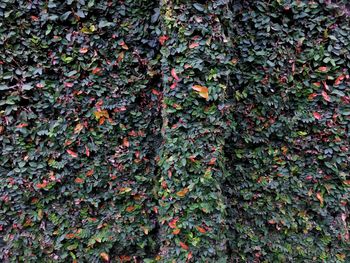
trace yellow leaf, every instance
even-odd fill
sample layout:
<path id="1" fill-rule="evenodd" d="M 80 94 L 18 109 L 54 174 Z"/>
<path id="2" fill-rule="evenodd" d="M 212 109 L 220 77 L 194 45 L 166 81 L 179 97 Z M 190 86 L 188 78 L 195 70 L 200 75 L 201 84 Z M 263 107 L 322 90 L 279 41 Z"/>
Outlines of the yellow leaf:
<path id="1" fill-rule="evenodd" d="M 189 189 L 187 188 L 185 188 L 181 190 L 176 193 L 177 196 L 182 197 L 183 197 L 188 193 Z"/>
<path id="2" fill-rule="evenodd" d="M 96 29 L 97 28 L 93 25 L 88 26 L 90 27 L 84 26 L 81 30 L 81 32 L 87 34 L 92 34 Z"/>
<path id="3" fill-rule="evenodd" d="M 199 95 L 207 100 L 208 100 L 209 96 L 209 92 L 207 87 L 199 85 L 193 85 L 192 88 L 193 90 L 197 91 Z"/>
<path id="4" fill-rule="evenodd" d="M 79 123 L 78 123 L 75 128 L 74 131 L 75 134 L 80 133 L 80 131 L 84 128 L 83 124 Z"/>

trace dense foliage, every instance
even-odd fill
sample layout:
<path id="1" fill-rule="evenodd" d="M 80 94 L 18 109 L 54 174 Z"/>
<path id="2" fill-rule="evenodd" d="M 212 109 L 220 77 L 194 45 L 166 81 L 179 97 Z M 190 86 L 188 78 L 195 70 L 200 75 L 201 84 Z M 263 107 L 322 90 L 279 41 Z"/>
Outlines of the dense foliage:
<path id="1" fill-rule="evenodd" d="M 233 118 L 238 125 L 226 143 L 226 154 L 230 164 L 230 172 L 225 189 L 228 200 L 229 223 L 232 235 L 229 239 L 234 259 L 246 262 L 258 261 L 267 262 L 346 262 L 350 261 L 349 240 L 349 168 L 350 156 L 349 148 L 350 82 L 349 74 L 350 58 L 350 32 L 348 12 L 344 6 L 333 5 L 328 2 L 295 1 L 282 4 L 282 1 L 273 1 L 270 5 L 261 0 L 259 3 L 238 5 L 232 16 L 232 25 L 229 35 L 235 36 L 233 53 L 237 61 L 231 73 L 232 97 L 234 111 Z"/>
<path id="2" fill-rule="evenodd" d="M 0 261 L 23 262 L 219 262 L 346 262 L 350 260 L 349 241 L 349 192 L 350 40 L 350 12 L 345 1 L 316 0 L 231 1 L 227 0 L 139 0 L 109 1 L 87 0 L 2 0 L 0 6 L 0 171 Z"/>

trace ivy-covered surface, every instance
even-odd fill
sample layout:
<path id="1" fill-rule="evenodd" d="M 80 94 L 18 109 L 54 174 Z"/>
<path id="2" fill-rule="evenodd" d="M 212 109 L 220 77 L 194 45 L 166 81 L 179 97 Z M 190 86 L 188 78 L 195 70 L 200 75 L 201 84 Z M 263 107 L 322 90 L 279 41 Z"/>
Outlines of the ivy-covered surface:
<path id="1" fill-rule="evenodd" d="M 232 90 L 233 118 L 237 124 L 236 128 L 226 141 L 225 150 L 230 175 L 227 179 L 226 191 L 230 232 L 229 242 L 233 261 L 244 262 L 350 262 L 349 241 L 349 189 L 350 185 L 349 168 L 350 154 L 349 150 L 350 82 L 349 74 L 350 58 L 350 44 L 349 11 L 346 6 L 333 4 L 329 1 L 277 1 L 250 3 L 248 1 L 234 6 L 229 35 L 233 37 L 235 64 L 230 76 Z"/>
<path id="2" fill-rule="evenodd" d="M 156 254 L 158 245 L 155 230 L 157 226 L 156 211 L 156 154 L 161 141 L 160 134 L 161 120 L 159 86 L 159 69 L 158 39 L 155 32 L 158 19 L 157 5 L 152 1 L 1 1 L 1 84 L 0 88 L 1 102 L 0 138 L 1 142 L 1 214 L 0 221 L 2 242 L 0 256 L 1 260 L 40 262 L 53 261 L 95 262 L 115 258 L 143 257 Z"/>
<path id="3" fill-rule="evenodd" d="M 315 1 L 287 0 L 257 1 L 195 0 L 144 0 L 104 1 L 90 0 L 42 1 L 2 0 L 0 7 L 0 262 L 224 262 L 346 262 L 350 261 L 349 240 L 349 124 L 350 10 L 346 1 L 319 0 Z"/>

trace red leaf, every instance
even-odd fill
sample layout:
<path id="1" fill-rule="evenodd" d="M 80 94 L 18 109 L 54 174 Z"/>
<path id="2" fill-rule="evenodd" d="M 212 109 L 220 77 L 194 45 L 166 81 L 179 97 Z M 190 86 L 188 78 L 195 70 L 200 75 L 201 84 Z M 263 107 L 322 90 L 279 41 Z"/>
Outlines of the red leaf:
<path id="1" fill-rule="evenodd" d="M 29 125 L 26 123 L 22 123 L 18 125 L 15 127 L 20 128 L 27 127 Z"/>
<path id="2" fill-rule="evenodd" d="M 190 249 L 189 248 L 188 245 L 187 245 L 184 243 L 180 241 L 179 243 L 182 248 L 186 250 Z"/>
<path id="3" fill-rule="evenodd" d="M 177 81 L 179 81 L 180 80 L 178 76 L 177 75 L 176 70 L 174 68 L 171 70 L 171 74 L 173 78 Z"/>
<path id="4" fill-rule="evenodd" d="M 92 71 L 92 73 L 96 75 L 100 73 L 101 72 L 101 68 L 96 67 L 96 69 L 95 67 Z"/>
<path id="5" fill-rule="evenodd" d="M 322 66 L 317 69 L 322 72 L 325 72 L 329 69 L 325 66 Z"/>
<path id="6" fill-rule="evenodd" d="M 327 91 L 322 91 L 322 95 L 324 100 L 328 102 L 331 102 L 331 100 L 329 96 L 326 92 Z"/>
<path id="7" fill-rule="evenodd" d="M 310 100 L 312 100 L 319 95 L 315 94 L 317 93 L 313 93 L 309 95 L 308 98 Z"/>
<path id="8" fill-rule="evenodd" d="M 65 82 L 64 81 L 64 86 L 68 88 L 73 87 L 74 84 L 73 83 Z"/>
<path id="9" fill-rule="evenodd" d="M 73 151 L 68 149 L 67 152 L 67 153 L 73 157 L 73 158 L 77 158 L 78 156 L 78 154 L 77 153 Z"/>
<path id="10" fill-rule="evenodd" d="M 88 147 L 86 146 L 85 145 L 86 154 L 89 158 L 90 155 L 90 151 Z"/>
<path id="11" fill-rule="evenodd" d="M 154 89 L 152 89 L 152 93 L 157 96 L 161 94 L 160 92 Z"/>
<path id="12" fill-rule="evenodd" d="M 324 81 L 322 81 L 323 84 L 325 89 L 329 91 L 329 88 L 326 82 Z"/>
<path id="13" fill-rule="evenodd" d="M 195 43 L 191 43 L 189 46 L 190 50 L 191 49 L 195 48 L 199 46 L 199 43 L 193 42 Z"/>
<path id="14" fill-rule="evenodd" d="M 346 77 L 343 75 L 341 75 L 335 80 L 334 85 L 337 86 L 342 82 L 342 80 Z"/>
<path id="15" fill-rule="evenodd" d="M 320 120 L 321 119 L 321 115 L 317 112 L 313 112 L 313 117 L 314 115 L 315 119 Z"/>
<path id="16" fill-rule="evenodd" d="M 176 88 L 177 84 L 177 82 L 175 82 L 170 86 L 170 90 L 171 88 L 172 90 Z"/>
<path id="17" fill-rule="evenodd" d="M 164 43 L 170 38 L 167 36 L 160 36 L 159 39 L 160 44 L 163 45 L 164 45 Z"/>

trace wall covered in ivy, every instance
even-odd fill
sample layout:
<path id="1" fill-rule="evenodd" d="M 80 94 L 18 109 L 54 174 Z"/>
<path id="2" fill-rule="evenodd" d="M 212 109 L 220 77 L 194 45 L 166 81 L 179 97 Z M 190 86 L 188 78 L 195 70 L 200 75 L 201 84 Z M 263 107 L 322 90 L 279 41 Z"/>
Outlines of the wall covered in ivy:
<path id="1" fill-rule="evenodd" d="M 0 7 L 0 261 L 9 262 L 337 262 L 348 262 L 350 258 L 349 244 L 350 160 L 349 142 L 350 114 L 350 8 L 347 1 L 274 0 L 270 1 L 206 0 L 139 0 L 109 1 L 87 0 L 44 1 L 2 0 Z"/>

